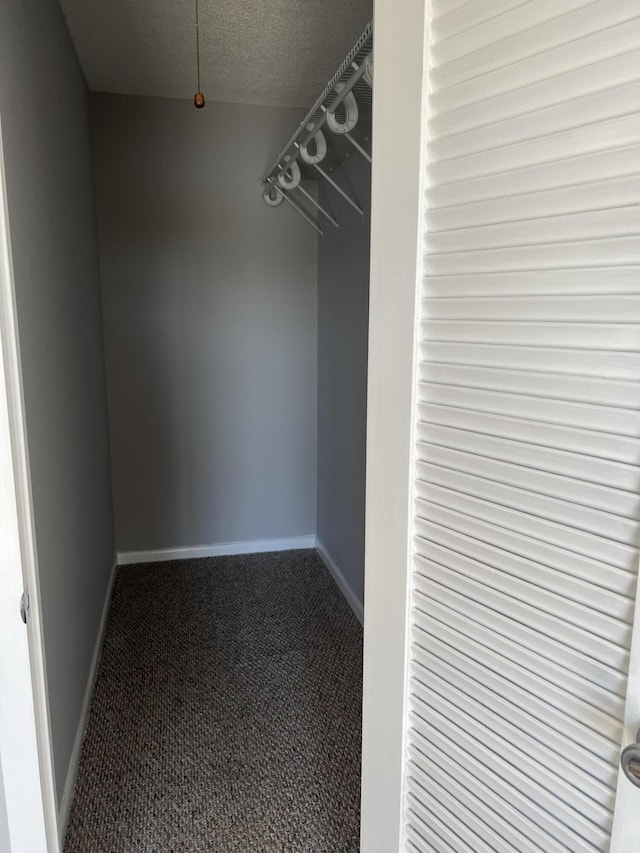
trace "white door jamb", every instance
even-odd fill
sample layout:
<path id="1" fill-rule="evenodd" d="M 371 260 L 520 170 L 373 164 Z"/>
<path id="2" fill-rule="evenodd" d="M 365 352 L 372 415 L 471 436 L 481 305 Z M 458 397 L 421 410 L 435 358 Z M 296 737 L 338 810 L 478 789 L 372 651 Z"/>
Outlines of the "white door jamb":
<path id="1" fill-rule="evenodd" d="M 0 749 L 11 853 L 59 853 L 57 807 L 48 705 L 45 660 L 31 489 L 10 239 L 4 157 L 0 124 L 0 676 Z M 24 589 L 27 595 L 26 627 L 20 619 L 20 599 Z"/>

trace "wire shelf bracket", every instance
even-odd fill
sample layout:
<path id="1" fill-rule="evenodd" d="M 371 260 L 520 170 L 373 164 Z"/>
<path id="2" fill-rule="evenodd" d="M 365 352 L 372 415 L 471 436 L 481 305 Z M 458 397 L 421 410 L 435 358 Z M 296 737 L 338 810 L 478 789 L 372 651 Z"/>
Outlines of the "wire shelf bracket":
<path id="1" fill-rule="evenodd" d="M 363 32 L 327 84 L 315 102 L 272 164 L 261 177 L 264 199 L 270 207 L 278 206 L 282 200 L 287 201 L 320 235 L 324 233 L 317 220 L 307 208 L 291 197 L 296 190 L 316 209 L 318 220 L 321 214 L 338 229 L 340 223 L 300 184 L 305 176 L 300 169 L 300 165 L 320 175 L 360 216 L 364 217 L 364 211 L 354 198 L 329 175 L 327 169 L 320 166 L 327 153 L 327 147 L 324 130 L 328 126 L 328 138 L 339 136 L 345 139 L 367 162 L 371 164 L 371 155 L 352 134 L 360 116 L 354 89 L 359 95 L 359 101 L 364 90 L 371 90 L 373 83 L 373 23 L 369 22 Z M 316 145 L 316 154 L 310 157 L 301 156 L 315 139 Z"/>

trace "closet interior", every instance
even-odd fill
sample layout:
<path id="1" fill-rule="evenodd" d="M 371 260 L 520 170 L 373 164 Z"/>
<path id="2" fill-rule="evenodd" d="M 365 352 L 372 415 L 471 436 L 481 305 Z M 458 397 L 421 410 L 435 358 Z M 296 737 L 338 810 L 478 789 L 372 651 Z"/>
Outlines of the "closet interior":
<path id="1" fill-rule="evenodd" d="M 361 669 L 363 603 L 373 25 L 371 4 L 228 2 L 144 4 L 46 0 L 39 12 L 12 0 L 4 31 L 0 12 L 0 49 L 14 82 L 28 78 L 46 97 L 40 112 L 26 100 L 23 87 L 1 89 L 18 311 L 24 350 L 24 380 L 39 553 L 51 736 L 61 844 L 68 853 L 126 850 L 359 850 Z M 45 276 L 51 291 L 36 298 L 35 279 Z M 31 172 L 16 164 L 24 139 Z M 39 252 L 30 269 L 28 234 Z"/>

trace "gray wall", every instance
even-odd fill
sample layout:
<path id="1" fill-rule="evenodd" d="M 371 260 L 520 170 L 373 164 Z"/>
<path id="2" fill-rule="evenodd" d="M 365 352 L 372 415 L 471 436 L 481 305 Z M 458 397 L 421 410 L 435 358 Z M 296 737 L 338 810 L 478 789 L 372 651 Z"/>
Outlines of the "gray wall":
<path id="1" fill-rule="evenodd" d="M 53 743 L 58 797 L 62 792 L 79 718 L 113 559 L 113 541 L 105 389 L 87 92 L 60 9 L 54 0 L 4 0 L 0 5 L 0 114 L 3 126 L 9 207 L 41 589 Z"/>
<path id="2" fill-rule="evenodd" d="M 369 262 L 370 167 L 360 155 L 352 155 L 335 171 L 336 179 L 351 191 L 366 212 L 365 222 L 335 193 L 323 187 L 323 195 L 333 206 L 341 226 L 340 231 L 327 227 L 319 245 L 318 318 L 319 360 L 318 383 L 318 499 L 317 538 L 341 571 L 352 590 L 362 603 L 363 597 L 364 568 L 365 467 Z"/>
<path id="3" fill-rule="evenodd" d="M 171 548 L 313 534 L 316 520 L 317 339 L 317 244 L 315 232 L 284 204 L 273 211 L 263 203 L 257 178 L 302 117 L 298 110 L 210 103 L 201 111 L 187 101 L 107 95 L 92 96 L 92 111 L 112 449 L 117 551 Z"/>

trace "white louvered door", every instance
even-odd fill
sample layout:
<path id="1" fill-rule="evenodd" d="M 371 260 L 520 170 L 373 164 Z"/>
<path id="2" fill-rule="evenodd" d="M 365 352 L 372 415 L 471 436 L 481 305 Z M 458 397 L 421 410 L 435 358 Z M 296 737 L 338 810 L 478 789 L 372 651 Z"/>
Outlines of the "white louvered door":
<path id="1" fill-rule="evenodd" d="M 640 791 L 619 775 L 619 750 L 640 723 L 640 683 L 627 695 L 638 568 L 640 494 L 640 0 L 432 0 L 430 15 L 426 225 L 416 437 L 414 543 L 411 609 L 405 808 L 405 848 L 420 851 L 640 850 Z"/>

